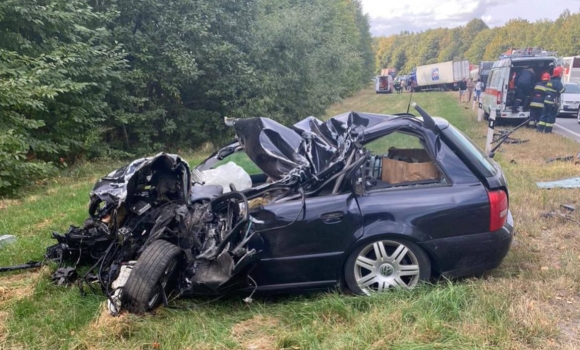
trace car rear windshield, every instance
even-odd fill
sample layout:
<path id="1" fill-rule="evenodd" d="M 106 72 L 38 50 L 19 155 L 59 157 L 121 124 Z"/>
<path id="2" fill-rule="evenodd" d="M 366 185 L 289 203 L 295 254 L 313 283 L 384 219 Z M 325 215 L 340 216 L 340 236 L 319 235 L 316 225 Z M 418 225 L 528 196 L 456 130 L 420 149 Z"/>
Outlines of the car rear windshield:
<path id="1" fill-rule="evenodd" d="M 443 131 L 445 135 L 459 150 L 468 159 L 466 159 L 483 177 L 492 177 L 496 175 L 498 171 L 493 162 L 483 151 L 480 147 L 475 144 L 472 140 L 460 131 L 451 125 Z"/>

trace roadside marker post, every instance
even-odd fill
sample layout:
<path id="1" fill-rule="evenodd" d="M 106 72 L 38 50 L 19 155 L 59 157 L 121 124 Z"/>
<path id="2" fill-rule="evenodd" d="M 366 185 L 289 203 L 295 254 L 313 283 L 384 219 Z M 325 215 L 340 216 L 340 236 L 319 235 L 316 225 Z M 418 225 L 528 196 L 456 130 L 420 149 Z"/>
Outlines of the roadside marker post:
<path id="1" fill-rule="evenodd" d="M 484 115 L 481 99 L 481 97 L 478 102 L 477 120 L 479 122 L 481 122 L 483 119 L 483 113 Z M 495 117 L 494 118 L 495 120 Z"/>
<path id="2" fill-rule="evenodd" d="M 488 129 L 486 143 L 485 151 L 487 155 L 491 152 L 494 133 L 495 122 L 496 118 L 495 113 L 490 113 L 488 125 Z"/>

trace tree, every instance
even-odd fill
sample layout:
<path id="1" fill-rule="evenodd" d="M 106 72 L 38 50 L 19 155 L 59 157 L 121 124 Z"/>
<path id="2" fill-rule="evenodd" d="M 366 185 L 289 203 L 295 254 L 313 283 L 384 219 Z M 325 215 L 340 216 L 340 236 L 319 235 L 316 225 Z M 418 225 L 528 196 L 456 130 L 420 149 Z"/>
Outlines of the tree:
<path id="1" fill-rule="evenodd" d="M 109 13 L 97 14 L 82 0 L 6 0 L 0 3 L 0 52 L 0 193 L 10 192 L 14 188 L 40 176 L 44 176 L 52 167 L 52 162 L 69 157 L 93 146 L 99 141 L 100 122 L 104 121 L 108 105 L 102 101 L 112 81 L 119 78 L 119 73 L 125 66 L 120 46 L 109 43 L 109 33 L 97 24 L 109 21 Z"/>

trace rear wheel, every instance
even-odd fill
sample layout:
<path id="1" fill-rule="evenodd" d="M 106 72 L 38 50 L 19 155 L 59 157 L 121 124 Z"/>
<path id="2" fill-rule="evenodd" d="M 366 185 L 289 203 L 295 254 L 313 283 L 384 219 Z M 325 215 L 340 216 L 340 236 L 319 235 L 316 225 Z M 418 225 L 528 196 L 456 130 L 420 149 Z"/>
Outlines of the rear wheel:
<path id="1" fill-rule="evenodd" d="M 484 115 L 483 113 L 484 120 L 489 120 L 490 116 L 490 114 L 485 112 L 484 111 Z"/>
<path id="2" fill-rule="evenodd" d="M 163 300 L 163 294 L 167 295 L 173 290 L 182 252 L 178 246 L 163 240 L 157 240 L 152 243 L 145 249 L 139 258 L 132 271 L 123 290 L 123 300 L 129 311 L 140 313 L 150 311 L 160 304 Z"/>
<path id="3" fill-rule="evenodd" d="M 352 253 L 345 264 L 345 282 L 351 292 L 361 295 L 369 295 L 375 292 L 384 292 L 391 288 L 397 288 L 412 289 L 421 281 L 429 280 L 431 273 L 430 260 L 424 251 L 414 243 L 403 240 L 390 238 L 388 239 L 379 239 L 361 246 Z"/>

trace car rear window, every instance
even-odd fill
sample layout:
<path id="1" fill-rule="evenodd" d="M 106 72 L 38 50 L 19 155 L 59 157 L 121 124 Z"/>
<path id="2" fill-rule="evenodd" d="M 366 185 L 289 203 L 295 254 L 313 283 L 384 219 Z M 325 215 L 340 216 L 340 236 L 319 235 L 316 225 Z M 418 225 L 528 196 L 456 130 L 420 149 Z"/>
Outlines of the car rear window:
<path id="1" fill-rule="evenodd" d="M 459 150 L 476 169 L 483 177 L 494 177 L 498 172 L 498 170 L 491 159 L 485 154 L 483 150 L 468 137 L 460 131 L 451 125 L 443 131 L 445 135 Z"/>

